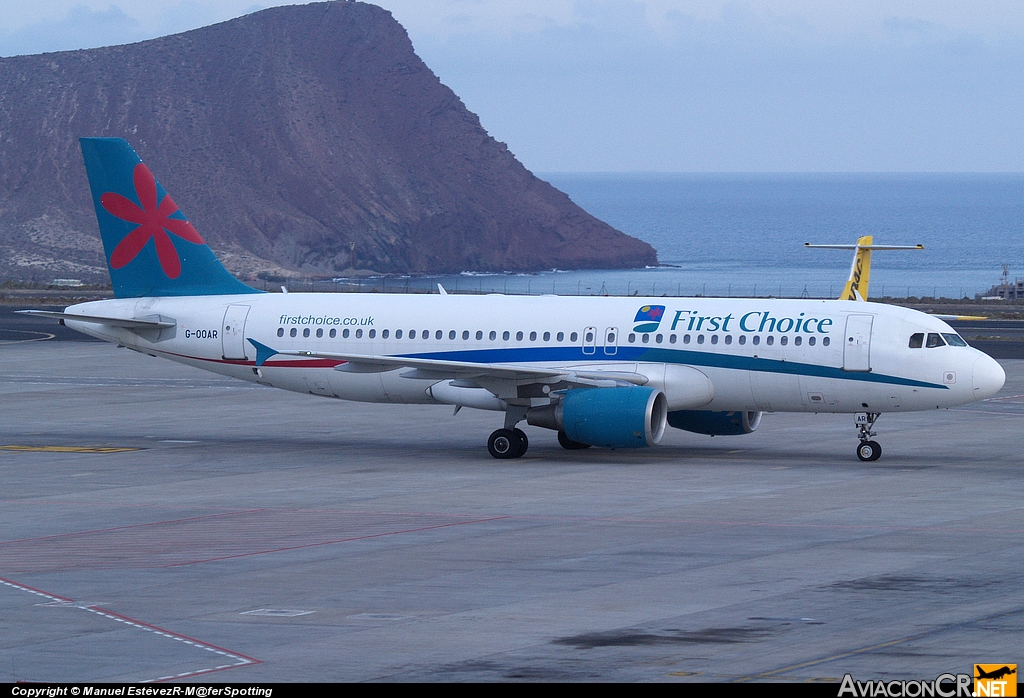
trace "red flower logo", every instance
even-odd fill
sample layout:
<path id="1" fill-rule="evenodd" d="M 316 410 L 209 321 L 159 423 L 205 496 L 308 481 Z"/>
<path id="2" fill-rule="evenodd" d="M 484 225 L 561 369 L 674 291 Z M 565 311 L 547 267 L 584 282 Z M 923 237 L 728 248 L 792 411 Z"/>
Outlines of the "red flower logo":
<path id="1" fill-rule="evenodd" d="M 114 269 L 120 269 L 132 261 L 146 245 L 150 238 L 154 239 L 157 254 L 163 272 L 171 279 L 176 279 L 181 274 L 181 261 L 167 232 L 196 244 L 207 244 L 187 220 L 169 217 L 178 212 L 178 208 L 170 196 L 166 194 L 158 206 L 156 180 L 146 165 L 140 162 L 135 168 L 133 174 L 135 190 L 142 208 L 125 197 L 113 192 L 104 193 L 100 198 L 100 203 L 107 212 L 120 219 L 139 225 L 117 244 L 111 256 L 110 263 Z"/>

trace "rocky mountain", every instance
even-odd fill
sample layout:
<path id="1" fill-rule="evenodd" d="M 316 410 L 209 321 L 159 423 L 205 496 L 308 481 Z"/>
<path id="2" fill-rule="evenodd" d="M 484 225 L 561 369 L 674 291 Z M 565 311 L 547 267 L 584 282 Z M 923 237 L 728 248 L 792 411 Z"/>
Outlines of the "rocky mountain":
<path id="1" fill-rule="evenodd" d="M 564 194 L 530 173 L 420 60 L 403 28 L 384 9 L 354 1 L 272 8 L 210 27 L 130 45 L 0 59 L 0 278 L 107 277 L 78 141 L 79 136 L 119 136 L 129 140 L 230 269 L 247 277 L 260 271 L 286 274 L 327 275 L 347 269 L 353 256 L 356 268 L 401 273 L 635 267 L 656 263 L 655 250 L 587 214 Z"/>

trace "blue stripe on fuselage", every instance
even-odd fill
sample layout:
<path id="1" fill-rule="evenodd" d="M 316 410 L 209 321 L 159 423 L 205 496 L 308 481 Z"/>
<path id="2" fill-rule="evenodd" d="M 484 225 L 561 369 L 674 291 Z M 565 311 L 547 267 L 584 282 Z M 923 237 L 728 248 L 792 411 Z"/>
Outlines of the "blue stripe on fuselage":
<path id="1" fill-rule="evenodd" d="M 595 353 L 584 353 L 580 346 L 567 347 L 532 347 L 430 352 L 397 355 L 397 357 L 491 364 L 509 364 L 579 362 L 638 362 L 665 363 L 795 375 L 799 375 L 948 390 L 948 386 L 870 372 L 849 372 L 837 367 L 803 363 L 791 361 L 676 349 L 620 346 L 614 355 L 603 354 L 603 347 L 598 347 Z"/>

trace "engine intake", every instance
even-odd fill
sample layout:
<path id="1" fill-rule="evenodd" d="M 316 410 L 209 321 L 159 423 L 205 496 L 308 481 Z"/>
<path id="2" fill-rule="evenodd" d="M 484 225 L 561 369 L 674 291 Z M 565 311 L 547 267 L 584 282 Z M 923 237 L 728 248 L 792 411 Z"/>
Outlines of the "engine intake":
<path id="1" fill-rule="evenodd" d="M 585 388 L 570 390 L 557 403 L 530 409 L 525 417 L 531 425 L 562 431 L 572 440 L 596 446 L 627 448 L 651 446 L 659 443 L 666 429 L 668 413 L 667 402 L 664 392 L 645 386 L 630 386 L 609 388 Z"/>

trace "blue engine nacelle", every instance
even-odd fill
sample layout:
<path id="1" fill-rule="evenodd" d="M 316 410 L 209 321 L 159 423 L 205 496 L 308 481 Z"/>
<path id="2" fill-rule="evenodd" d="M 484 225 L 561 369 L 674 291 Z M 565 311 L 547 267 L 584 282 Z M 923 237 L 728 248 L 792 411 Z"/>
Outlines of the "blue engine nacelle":
<path id="1" fill-rule="evenodd" d="M 761 418 L 762 412 L 744 411 L 716 412 L 696 410 L 670 412 L 667 418 L 668 424 L 675 428 L 696 433 L 711 435 L 738 435 L 751 433 L 757 429 Z"/>
<path id="2" fill-rule="evenodd" d="M 526 417 L 529 424 L 563 431 L 569 439 L 594 446 L 621 448 L 653 446 L 660 442 L 666 428 L 668 414 L 666 397 L 661 391 L 641 386 L 586 388 L 569 390 L 558 403 L 529 410 Z"/>

